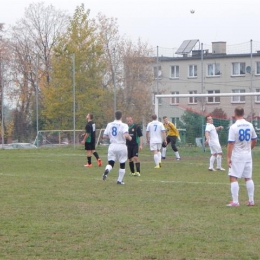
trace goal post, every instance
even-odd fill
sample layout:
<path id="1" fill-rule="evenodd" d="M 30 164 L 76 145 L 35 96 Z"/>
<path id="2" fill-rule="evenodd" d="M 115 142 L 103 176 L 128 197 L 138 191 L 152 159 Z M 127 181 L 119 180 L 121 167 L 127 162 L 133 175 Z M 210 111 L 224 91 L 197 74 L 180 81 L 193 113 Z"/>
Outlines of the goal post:
<path id="1" fill-rule="evenodd" d="M 159 98 L 174 98 L 174 97 L 178 98 L 201 97 L 223 97 L 242 96 L 260 96 L 260 93 L 258 92 L 252 92 L 248 93 L 223 93 L 205 94 L 156 94 L 155 97 L 155 114 L 158 115 L 159 111 Z"/>
<path id="2" fill-rule="evenodd" d="M 74 144 L 74 132 L 75 134 L 75 145 L 79 145 L 83 138 L 84 133 L 85 135 L 85 130 L 40 130 L 37 135 L 35 139 L 34 144 L 38 147 L 48 147 L 63 146 L 70 145 Z M 104 129 L 96 129 L 96 145 L 99 145 L 103 135 Z"/>
<path id="3" fill-rule="evenodd" d="M 235 93 L 231 93 L 193 94 L 159 94 L 155 95 L 155 113 L 158 117 L 158 119 L 162 121 L 163 116 L 167 116 L 169 120 L 175 124 L 181 135 L 181 145 L 192 146 L 201 146 L 205 151 L 204 142 L 204 135 L 206 123 L 204 118 L 208 115 L 212 116 L 214 125 L 217 126 L 221 125 L 224 126 L 224 130 L 218 132 L 222 145 L 227 144 L 228 131 L 231 124 L 235 121 L 234 116 L 234 108 L 241 105 L 245 110 L 245 119 L 253 123 L 253 124 L 258 132 L 260 129 L 260 92 L 249 92 L 247 93 L 243 92 Z"/>

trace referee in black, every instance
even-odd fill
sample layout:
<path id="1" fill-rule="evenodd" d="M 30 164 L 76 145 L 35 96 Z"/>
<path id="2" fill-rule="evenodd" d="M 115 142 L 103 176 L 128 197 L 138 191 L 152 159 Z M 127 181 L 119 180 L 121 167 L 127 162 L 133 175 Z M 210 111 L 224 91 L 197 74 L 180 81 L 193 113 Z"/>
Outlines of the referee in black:
<path id="1" fill-rule="evenodd" d="M 143 136 L 141 127 L 133 122 L 133 117 L 130 116 L 126 118 L 127 123 L 129 127 L 129 134 L 132 138 L 132 141 L 126 140 L 126 143 L 128 151 L 129 167 L 130 167 L 131 175 L 136 176 L 140 176 L 140 164 L 138 156 L 140 150 L 142 150 L 142 141 L 143 143 L 142 136 Z"/>

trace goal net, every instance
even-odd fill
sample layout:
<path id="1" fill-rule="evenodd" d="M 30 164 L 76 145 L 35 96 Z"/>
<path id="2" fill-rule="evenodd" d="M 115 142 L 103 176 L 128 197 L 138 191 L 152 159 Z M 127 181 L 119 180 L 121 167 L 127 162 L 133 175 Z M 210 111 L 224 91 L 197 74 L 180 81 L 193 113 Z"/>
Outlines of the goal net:
<path id="1" fill-rule="evenodd" d="M 85 132 L 84 130 L 43 130 L 39 131 L 35 139 L 34 144 L 38 147 L 48 147 L 63 146 L 70 145 L 74 144 L 74 134 L 75 136 L 75 145 L 79 145 L 83 139 L 83 134 L 84 136 Z M 102 142 L 102 138 L 104 130 L 105 129 L 96 129 L 96 145 L 98 145 Z"/>
<path id="2" fill-rule="evenodd" d="M 213 119 L 213 123 L 216 127 L 220 125 L 224 127 L 222 131 L 218 131 L 218 133 L 221 145 L 227 145 L 228 134 L 229 126 L 235 122 L 234 113 L 234 109 L 238 106 L 242 106 L 245 111 L 245 119 L 252 122 L 260 138 L 260 92 L 240 93 L 233 93 L 221 93 L 199 94 L 195 93 L 189 94 L 169 94 L 155 95 L 155 114 L 157 114 L 160 121 L 162 121 L 163 116 L 167 116 L 169 120 L 175 124 L 180 133 L 181 140 L 180 145 L 191 146 L 198 146 L 204 148 L 204 134 L 206 123 L 205 118 L 207 115 L 211 115 Z"/>

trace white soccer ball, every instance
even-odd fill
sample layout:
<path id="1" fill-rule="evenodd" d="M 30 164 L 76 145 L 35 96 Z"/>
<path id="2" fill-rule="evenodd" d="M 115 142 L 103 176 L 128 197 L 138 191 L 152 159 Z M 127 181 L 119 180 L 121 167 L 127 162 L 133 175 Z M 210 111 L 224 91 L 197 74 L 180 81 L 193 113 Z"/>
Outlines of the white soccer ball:
<path id="1" fill-rule="evenodd" d="M 195 10 L 191 9 L 190 12 L 192 14 L 196 13 L 195 12 Z"/>

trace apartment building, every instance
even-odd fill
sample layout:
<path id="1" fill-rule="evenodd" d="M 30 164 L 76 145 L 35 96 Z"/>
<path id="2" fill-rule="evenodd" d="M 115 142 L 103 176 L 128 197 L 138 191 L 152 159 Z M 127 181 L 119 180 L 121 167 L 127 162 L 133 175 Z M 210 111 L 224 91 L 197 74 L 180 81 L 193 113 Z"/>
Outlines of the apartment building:
<path id="1" fill-rule="evenodd" d="M 256 50 L 241 54 L 228 54 L 226 50 L 227 47 L 226 42 L 212 42 L 211 50 L 203 49 L 194 49 L 194 45 L 198 44 L 198 40 L 193 40 L 189 41 L 184 41 L 176 53 L 179 56 L 171 57 L 164 57 L 166 56 L 157 57 L 156 64 L 153 65 L 155 78 L 154 85 L 154 94 L 202 94 L 237 93 L 260 92 L 260 50 Z M 176 123 L 187 108 L 188 109 L 203 115 L 207 115 L 217 108 L 221 108 L 226 114 L 228 118 L 232 118 L 234 109 L 237 105 L 242 105 L 245 109 L 247 119 L 259 120 L 260 114 L 260 96 L 237 96 L 223 97 L 217 96 L 209 97 L 163 98 L 159 99 L 159 119 L 165 115 L 169 117 L 172 121 Z"/>

